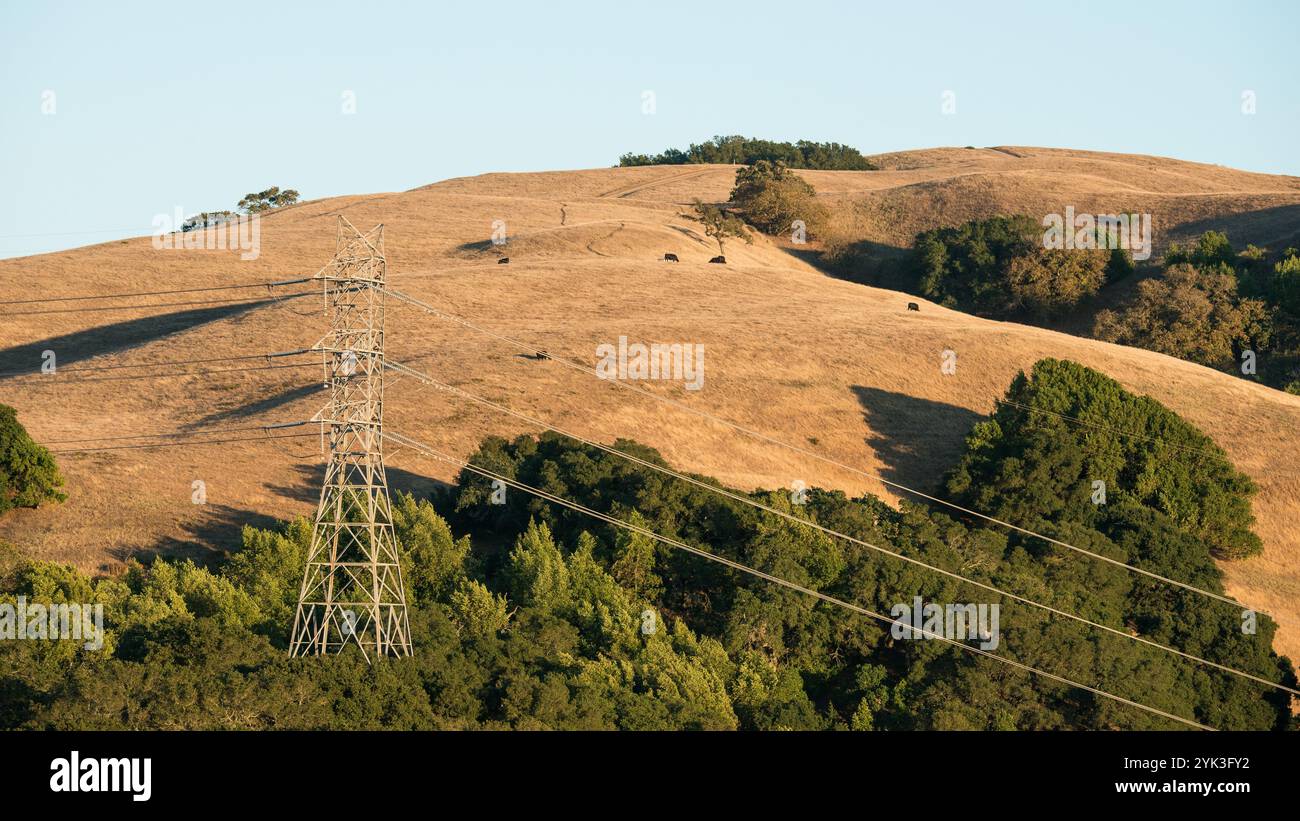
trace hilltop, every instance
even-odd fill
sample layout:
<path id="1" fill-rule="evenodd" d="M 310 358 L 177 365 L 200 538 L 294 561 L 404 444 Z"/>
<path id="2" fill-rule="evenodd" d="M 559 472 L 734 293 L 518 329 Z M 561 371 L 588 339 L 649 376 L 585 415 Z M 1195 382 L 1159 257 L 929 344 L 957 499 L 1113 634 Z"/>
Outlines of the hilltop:
<path id="1" fill-rule="evenodd" d="M 1149 156 L 1034 147 L 1005 146 L 977 149 L 944 148 L 871 156 L 880 172 L 801 172 L 828 201 L 844 206 L 836 230 L 843 241 L 863 241 L 893 249 L 909 247 L 918 232 L 1002 214 L 1060 214 L 1067 205 L 1084 214 L 1151 213 L 1157 255 L 1172 242 L 1186 243 L 1208 229 L 1226 231 L 1240 247 L 1248 243 L 1277 248 L 1300 244 L 1300 178 L 1240 171 L 1220 166 Z"/>

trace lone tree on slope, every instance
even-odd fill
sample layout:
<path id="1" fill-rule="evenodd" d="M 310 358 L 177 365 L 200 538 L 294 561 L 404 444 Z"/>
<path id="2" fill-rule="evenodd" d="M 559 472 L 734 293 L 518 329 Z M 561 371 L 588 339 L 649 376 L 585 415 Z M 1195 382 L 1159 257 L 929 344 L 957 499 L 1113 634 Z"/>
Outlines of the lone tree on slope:
<path id="1" fill-rule="evenodd" d="M 702 224 L 706 235 L 717 241 L 720 255 L 725 255 L 724 241 L 729 238 L 743 238 L 747 244 L 752 244 L 752 239 L 744 222 L 739 218 L 717 205 L 708 204 L 696 199 L 693 209 L 694 213 L 686 216 L 691 219 Z"/>
<path id="2" fill-rule="evenodd" d="M 65 501 L 66 495 L 58 490 L 64 483 L 50 451 L 35 442 L 18 421 L 14 408 L 0 404 L 0 514 L 16 507 L 36 507 L 44 501 Z"/>

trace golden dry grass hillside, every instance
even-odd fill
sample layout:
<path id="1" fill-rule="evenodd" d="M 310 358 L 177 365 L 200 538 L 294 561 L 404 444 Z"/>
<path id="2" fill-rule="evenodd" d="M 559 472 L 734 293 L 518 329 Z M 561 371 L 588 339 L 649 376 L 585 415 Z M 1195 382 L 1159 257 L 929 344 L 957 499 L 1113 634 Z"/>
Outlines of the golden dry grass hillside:
<path id="1" fill-rule="evenodd" d="M 1021 213 L 1039 217 L 1073 206 L 1077 214 L 1151 213 L 1154 247 L 1157 255 L 1173 241 L 1183 243 L 1210 229 L 1226 231 L 1238 248 L 1250 243 L 1275 249 L 1300 244 L 1300 178 L 1246 172 L 1218 166 L 1149 156 L 1057 149 L 1006 146 L 980 149 L 944 148 L 873 156 L 880 172 L 802 172 L 824 198 L 838 205 L 834 233 L 840 242 L 863 242 L 889 249 L 909 247 L 918 231 L 999 215 Z"/>
<path id="2" fill-rule="evenodd" d="M 307 202 L 264 217 L 259 259 L 242 262 L 235 251 L 155 250 L 147 237 L 0 262 L 0 285 L 33 298 L 234 284 L 311 275 L 331 258 L 339 213 L 364 230 L 385 223 L 391 286 L 485 327 L 573 359 L 594 362 L 596 346 L 626 335 L 631 341 L 703 343 L 707 351 L 704 389 L 688 392 L 680 382 L 645 382 L 646 389 L 893 481 L 929 488 L 953 461 L 971 424 L 989 411 L 1017 372 L 1048 356 L 1077 360 L 1174 409 L 1209 433 L 1261 487 L 1255 506 L 1264 555 L 1224 566 L 1230 593 L 1277 616 L 1283 625 L 1277 648 L 1300 658 L 1300 473 L 1300 399 L 1169 357 L 1015 324 L 982 320 L 922 302 L 920 313 L 905 310 L 912 297 L 829 278 L 768 239 L 728 245 L 726 266 L 706 264 L 716 249 L 682 213 L 690 199 L 725 200 L 735 168 L 690 166 L 488 175 L 450 180 L 410 191 Z M 101 308 L 105 303 L 11 305 L 0 319 L 0 371 L 36 370 L 44 350 L 55 350 L 63 375 L 0 378 L 0 401 L 15 406 L 31 434 L 54 449 L 139 442 L 103 438 L 188 429 L 247 442 L 60 454 L 69 496 L 66 504 L 12 512 L 0 522 L 0 535 L 37 557 L 110 573 L 139 551 L 198 556 L 237 545 L 238 528 L 311 512 L 322 463 L 317 438 L 269 439 L 247 427 L 307 419 L 324 404 L 319 366 L 232 371 L 257 361 L 191 366 L 219 372 L 175 377 L 167 361 L 261 354 L 312 346 L 328 327 L 319 295 L 285 298 L 296 286 L 273 293 L 249 292 L 245 304 L 173 304 L 231 297 L 226 292 L 122 301 L 159 307 L 47 313 L 53 307 Z M 389 356 L 500 403 L 600 441 L 629 436 L 659 449 L 672 464 L 743 488 L 789 486 L 794 481 L 897 498 L 878 482 L 740 435 L 716 423 L 563 367 L 395 303 L 387 321 Z M 998 150 L 955 149 L 884 156 L 882 172 L 808 172 L 820 191 L 902 210 L 938 207 L 935 191 L 1023 191 L 1052 204 L 1091 188 L 1218 203 L 1300 200 L 1300 182 L 1172 161 L 1026 149 L 1029 159 Z M 391 428 L 461 457 L 487 434 L 514 435 L 528 426 L 402 378 L 387 386 L 386 421 Z M 391 447 L 387 455 L 393 485 L 421 492 L 454 476 L 452 467 Z M 509 265 L 495 264 L 500 251 L 488 242 L 495 219 L 507 224 Z M 906 216 L 926 225 L 965 218 L 943 207 L 939 213 Z M 939 356 L 947 348 L 959 353 L 957 374 L 942 375 Z M 72 368 L 93 368 L 94 381 L 69 382 Z M 206 504 L 193 503 L 195 480 L 206 483 Z M 979 208 L 1003 207 L 991 193 Z"/>

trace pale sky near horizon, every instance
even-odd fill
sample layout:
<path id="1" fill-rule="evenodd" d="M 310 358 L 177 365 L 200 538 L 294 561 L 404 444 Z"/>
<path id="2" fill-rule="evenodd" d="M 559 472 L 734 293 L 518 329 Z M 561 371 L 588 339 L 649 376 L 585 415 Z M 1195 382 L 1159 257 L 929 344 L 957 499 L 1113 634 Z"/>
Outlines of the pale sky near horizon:
<path id="1" fill-rule="evenodd" d="M 495 171 L 532 171 L 610 166 L 625 152 L 652 153 L 725 134 L 845 142 L 868 154 L 937 146 L 1035 145 L 1152 154 L 1270 173 L 1300 174 L 1300 2 L 968 3 L 525 3 L 268 2 L 217 6 L 0 0 L 0 259 L 149 234 L 155 215 L 232 208 L 243 194 L 276 185 L 298 189 L 305 199 L 410 188 L 451 177 Z M 1255 114 L 1242 113 L 1244 92 L 1254 92 Z M 945 91 L 954 92 L 956 112 L 942 112 Z M 654 113 L 642 113 L 645 91 L 654 93 Z M 348 92 L 355 96 L 355 114 L 343 111 Z"/>

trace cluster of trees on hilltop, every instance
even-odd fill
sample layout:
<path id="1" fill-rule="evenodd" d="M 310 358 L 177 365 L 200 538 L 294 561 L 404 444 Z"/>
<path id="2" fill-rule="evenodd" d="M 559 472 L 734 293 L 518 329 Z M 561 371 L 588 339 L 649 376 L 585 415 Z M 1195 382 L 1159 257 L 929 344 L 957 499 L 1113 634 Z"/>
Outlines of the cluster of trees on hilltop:
<path id="1" fill-rule="evenodd" d="M 246 194 L 239 202 L 236 211 L 226 210 L 199 213 L 186 219 L 179 230 L 186 232 L 208 228 L 223 224 L 244 214 L 252 215 L 295 204 L 300 200 L 300 193 L 293 189 L 280 189 L 277 185 L 265 190 Z"/>
<path id="2" fill-rule="evenodd" d="M 801 140 L 794 143 L 755 139 L 735 135 L 731 136 L 717 136 L 702 144 L 691 144 L 687 150 L 670 148 L 657 155 L 627 153 L 620 157 L 619 166 L 673 165 L 690 164 L 736 164 L 751 165 L 759 161 L 780 162 L 792 168 L 839 170 L 875 170 L 875 166 L 855 148 L 833 142 L 816 142 Z"/>
<path id="3" fill-rule="evenodd" d="M 181 232 L 187 232 L 209 228 L 224 224 L 240 216 L 238 212 L 227 210 L 210 212 L 202 212 L 187 218 L 181 225 Z"/>
<path id="4" fill-rule="evenodd" d="M 246 194 L 238 203 L 238 207 L 246 213 L 252 214 L 287 206 L 297 203 L 299 199 L 299 192 L 293 189 L 286 189 L 282 191 L 277 185 L 260 192 Z"/>
<path id="5" fill-rule="evenodd" d="M 432 503 L 400 495 L 393 506 L 410 607 L 414 657 L 367 665 L 356 652 L 328 658 L 288 659 L 285 647 L 311 529 L 301 520 L 277 532 L 246 528 L 241 551 L 215 570 L 161 560 L 131 567 L 123 578 L 93 580 L 66 567 L 0 555 L 0 598 L 103 603 L 109 632 L 105 651 L 91 652 L 74 642 L 0 641 L 0 728 L 222 728 L 1025 729 L 1166 727 L 1164 720 L 934 641 L 896 641 L 886 625 L 511 490 L 500 505 L 488 481 L 467 471 Z M 1125 484 L 1146 469 L 1134 452 L 1045 424 L 1036 415 L 999 415 L 976 432 L 958 470 L 975 483 L 997 479 L 1011 517 L 1042 502 L 1036 485 L 1008 480 L 1018 458 L 1038 475 L 1053 469 L 1030 458 L 1046 447 L 1062 451 L 1059 462 L 1112 470 L 1118 496 L 1100 515 L 1075 491 L 1086 475 L 1060 474 L 1058 501 L 1037 524 L 1054 537 L 1222 593 L 1211 550 L 1243 537 L 1249 490 L 1228 466 L 1172 447 L 1202 441 L 1198 432 L 1151 402 L 1120 395 L 1087 369 L 1047 362 L 1012 386 L 1017 401 L 1075 413 L 1131 412 L 1121 420 L 1168 439 L 1159 476 Z M 486 439 L 471 460 L 485 468 L 803 585 L 887 613 L 898 602 L 986 602 L 993 595 L 558 436 Z M 1275 624 L 1261 614 L 1255 634 L 1239 629 L 1239 608 L 1154 583 L 1114 566 L 959 521 L 923 507 L 812 489 L 801 506 L 785 490 L 751 494 L 770 507 L 1274 681 L 1296 682 L 1289 662 L 1270 653 Z M 1123 696 L 1227 729 L 1272 729 L 1292 722 L 1286 701 L 1262 687 L 1014 602 L 1002 602 L 1000 655 L 1065 674 Z M 615 446 L 653 464 L 666 464 L 654 450 L 625 440 Z M 1201 508 L 1186 508 L 1189 487 L 1201 494 Z"/>

